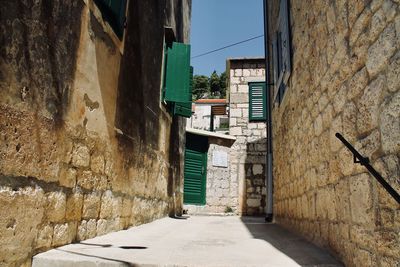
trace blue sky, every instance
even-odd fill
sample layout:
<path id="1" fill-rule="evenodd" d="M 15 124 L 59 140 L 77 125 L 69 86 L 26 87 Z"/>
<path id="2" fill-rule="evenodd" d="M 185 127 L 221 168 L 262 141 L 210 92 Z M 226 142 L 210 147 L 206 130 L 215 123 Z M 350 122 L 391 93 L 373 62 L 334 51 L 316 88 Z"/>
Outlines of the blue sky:
<path id="1" fill-rule="evenodd" d="M 191 55 L 195 56 L 234 43 L 256 36 L 263 34 L 263 0 L 192 0 L 192 13 L 191 36 Z M 226 59 L 230 57 L 241 57 L 264 56 L 264 42 L 262 37 L 254 40 L 201 57 L 192 59 L 191 63 L 194 67 L 195 74 L 201 74 L 209 76 L 215 69 L 219 74 L 225 70 Z"/>

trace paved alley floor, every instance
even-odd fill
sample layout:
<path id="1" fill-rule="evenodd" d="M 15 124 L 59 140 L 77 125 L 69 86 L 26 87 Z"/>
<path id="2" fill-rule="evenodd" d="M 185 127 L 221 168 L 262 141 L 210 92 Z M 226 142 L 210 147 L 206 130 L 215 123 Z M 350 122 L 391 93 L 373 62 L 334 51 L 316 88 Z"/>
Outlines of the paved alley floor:
<path id="1" fill-rule="evenodd" d="M 215 266 L 280 266 L 284 267 L 297 266 L 321 266 L 328 267 L 343 266 L 326 252 L 301 238 L 287 231 L 275 224 L 265 224 L 262 218 L 243 218 L 231 216 L 222 217 L 212 216 L 195 216 L 182 219 L 166 218 L 126 230 L 113 233 L 91 239 L 78 244 L 73 244 L 57 248 L 35 256 L 33 262 L 33 267 L 43 267 L 102 266 Z"/>

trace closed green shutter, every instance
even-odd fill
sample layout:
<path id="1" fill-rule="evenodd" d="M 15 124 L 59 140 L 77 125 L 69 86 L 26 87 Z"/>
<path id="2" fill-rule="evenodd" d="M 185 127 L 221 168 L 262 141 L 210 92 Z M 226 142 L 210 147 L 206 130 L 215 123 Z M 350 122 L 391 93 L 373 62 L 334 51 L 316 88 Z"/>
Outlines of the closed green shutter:
<path id="1" fill-rule="evenodd" d="M 121 40 L 123 36 L 124 26 L 126 17 L 125 16 L 126 12 L 127 0 L 94 0 L 101 12 L 104 20 L 106 20 L 110 25 L 114 31 L 117 36 L 118 36 Z"/>
<path id="2" fill-rule="evenodd" d="M 189 90 L 188 101 L 190 102 L 176 102 L 174 106 L 174 113 L 175 115 L 179 115 L 185 117 L 190 118 L 192 114 L 192 103 L 191 99 L 193 87 L 193 68 L 191 65 L 190 69 L 189 78 Z"/>
<path id="3" fill-rule="evenodd" d="M 206 176 L 206 171 L 207 153 L 188 149 L 186 148 L 185 154 L 184 177 L 184 203 L 189 204 L 198 204 L 205 205 Z"/>
<path id="4" fill-rule="evenodd" d="M 266 120 L 266 88 L 265 83 L 258 82 L 256 83 L 249 83 L 249 120 L 252 121 L 261 121 Z"/>

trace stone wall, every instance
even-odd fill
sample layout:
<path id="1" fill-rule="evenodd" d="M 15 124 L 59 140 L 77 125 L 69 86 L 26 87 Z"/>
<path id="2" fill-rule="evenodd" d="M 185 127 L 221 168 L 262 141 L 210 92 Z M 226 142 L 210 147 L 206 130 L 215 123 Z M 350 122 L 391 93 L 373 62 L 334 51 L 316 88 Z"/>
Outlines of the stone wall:
<path id="1" fill-rule="evenodd" d="M 230 179 L 238 184 L 239 204 L 239 213 L 243 215 L 260 215 L 265 213 L 266 195 L 265 177 L 266 171 L 266 122 L 249 122 L 249 82 L 265 82 L 265 66 L 263 57 L 258 59 L 230 59 L 227 63 L 227 73 L 229 73 L 229 126 L 229 134 L 237 138 L 230 151 Z"/>
<path id="2" fill-rule="evenodd" d="M 56 1 L 7 1 L 0 5 L 0 236 L 0 266 L 29 266 L 32 255 L 50 248 L 100 235 L 150 221 L 168 214 L 180 214 L 182 205 L 183 156 L 183 149 L 185 120 L 177 117 L 172 117 L 160 101 L 161 73 L 163 54 L 164 25 L 170 25 L 174 30 L 178 41 L 188 42 L 191 2 L 180 0 L 158 1 L 130 1 L 125 39 L 122 44 L 115 40 L 92 1 Z"/>
<path id="3" fill-rule="evenodd" d="M 275 104 L 273 111 L 274 195 L 274 215 L 277 222 L 305 236 L 316 243 L 329 248 L 348 266 L 397 266 L 400 261 L 400 207 L 373 178 L 364 167 L 353 163 L 352 154 L 333 136 L 338 131 L 365 156 L 370 157 L 371 163 L 396 190 L 400 193 L 400 73 L 400 1 L 381 0 L 363 1 L 344 0 L 338 1 L 308 1 L 292 0 L 290 4 L 290 19 L 292 39 L 292 72 L 283 101 L 280 105 Z M 270 1 L 269 12 L 271 37 L 275 31 L 280 1 Z"/>

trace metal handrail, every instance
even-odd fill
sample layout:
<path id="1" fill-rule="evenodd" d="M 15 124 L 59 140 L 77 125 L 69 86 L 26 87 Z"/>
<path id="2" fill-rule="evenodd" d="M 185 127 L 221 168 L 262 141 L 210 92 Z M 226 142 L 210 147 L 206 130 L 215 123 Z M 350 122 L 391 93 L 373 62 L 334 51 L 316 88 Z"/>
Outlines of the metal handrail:
<path id="1" fill-rule="evenodd" d="M 364 166 L 376 179 L 385 189 L 400 205 L 400 196 L 394 188 L 388 183 L 386 181 L 370 164 L 369 158 L 365 157 L 364 157 L 351 145 L 340 133 L 336 133 L 335 136 L 353 153 L 354 159 L 354 163 L 358 163 Z"/>

